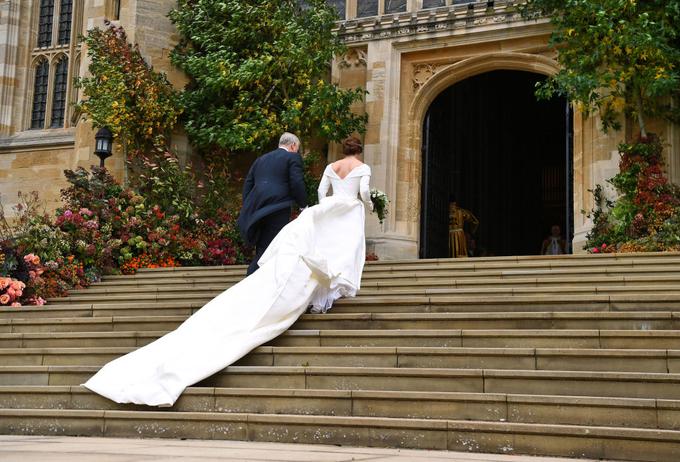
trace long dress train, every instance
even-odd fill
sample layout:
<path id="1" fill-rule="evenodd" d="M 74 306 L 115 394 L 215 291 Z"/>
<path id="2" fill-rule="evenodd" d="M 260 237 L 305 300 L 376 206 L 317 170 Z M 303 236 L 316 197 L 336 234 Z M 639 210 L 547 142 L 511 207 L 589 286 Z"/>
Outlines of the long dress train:
<path id="1" fill-rule="evenodd" d="M 277 236 L 259 261 L 260 269 L 213 299 L 176 329 L 150 344 L 110 362 L 84 384 L 87 388 L 116 402 L 164 406 L 172 405 L 186 387 L 214 374 L 236 361 L 258 346 L 276 337 L 289 328 L 311 304 L 315 312 L 325 312 L 338 297 L 355 295 L 358 289 L 365 259 L 364 204 L 356 197 L 360 191 L 363 201 L 368 202 L 368 180 L 371 170 L 364 164 L 342 180 L 328 167 L 320 186 L 321 204 L 306 209 Z M 328 187 L 333 184 L 334 196 L 325 197 Z"/>

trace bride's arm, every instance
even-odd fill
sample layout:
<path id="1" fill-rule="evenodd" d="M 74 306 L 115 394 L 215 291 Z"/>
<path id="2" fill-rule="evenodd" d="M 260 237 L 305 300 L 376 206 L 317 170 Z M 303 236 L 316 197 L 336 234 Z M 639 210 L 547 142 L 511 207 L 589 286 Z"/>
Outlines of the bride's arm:
<path id="1" fill-rule="evenodd" d="M 370 197 L 370 180 L 371 176 L 369 174 L 361 176 L 360 181 L 360 196 L 363 202 L 367 205 L 372 212 L 373 209 L 373 204 Z"/>
<path id="2" fill-rule="evenodd" d="M 320 183 L 318 189 L 318 198 L 320 203 L 322 199 L 326 197 L 331 185 L 330 181 L 328 177 L 325 173 L 325 170 L 322 175 Z"/>

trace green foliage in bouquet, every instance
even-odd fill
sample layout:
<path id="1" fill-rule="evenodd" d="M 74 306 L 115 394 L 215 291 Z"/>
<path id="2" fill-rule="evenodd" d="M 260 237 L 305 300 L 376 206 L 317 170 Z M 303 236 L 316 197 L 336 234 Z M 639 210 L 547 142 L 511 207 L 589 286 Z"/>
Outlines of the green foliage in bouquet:
<path id="1" fill-rule="evenodd" d="M 389 200 L 386 194 L 380 190 L 373 188 L 370 192 L 370 197 L 373 204 L 373 211 L 378 217 L 380 224 L 382 224 L 388 213 L 389 209 Z"/>

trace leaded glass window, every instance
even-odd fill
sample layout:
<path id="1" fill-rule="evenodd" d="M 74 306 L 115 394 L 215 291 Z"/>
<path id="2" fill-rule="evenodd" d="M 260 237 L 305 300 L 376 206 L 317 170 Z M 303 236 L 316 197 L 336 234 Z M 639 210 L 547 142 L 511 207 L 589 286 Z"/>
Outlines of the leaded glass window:
<path id="1" fill-rule="evenodd" d="M 332 6 L 337 10 L 338 15 L 341 20 L 344 20 L 346 17 L 346 0 L 327 0 L 327 3 Z"/>
<path id="2" fill-rule="evenodd" d="M 357 17 L 377 16 L 378 12 L 379 0 L 357 0 Z"/>
<path id="3" fill-rule="evenodd" d="M 65 45 L 69 43 L 71 34 L 73 0 L 61 0 L 60 12 L 59 17 L 59 28 L 58 45 Z"/>
<path id="4" fill-rule="evenodd" d="M 423 8 L 435 8 L 443 6 L 445 6 L 445 0 L 423 0 Z"/>
<path id="5" fill-rule="evenodd" d="M 47 47 L 52 45 L 52 29 L 54 10 L 54 0 L 42 0 L 40 4 L 38 39 L 38 47 Z"/>
<path id="6" fill-rule="evenodd" d="M 392 13 L 405 12 L 407 7 L 407 0 L 385 0 L 385 13 L 389 14 Z"/>
<path id="7" fill-rule="evenodd" d="M 42 60 L 35 68 L 35 75 L 31 124 L 31 129 L 44 129 L 46 112 L 48 89 L 49 69 L 49 65 L 46 60 Z"/>
<path id="8" fill-rule="evenodd" d="M 58 63 L 56 67 L 51 116 L 51 128 L 59 128 L 64 126 L 66 99 L 68 76 L 68 58 L 64 57 Z"/>

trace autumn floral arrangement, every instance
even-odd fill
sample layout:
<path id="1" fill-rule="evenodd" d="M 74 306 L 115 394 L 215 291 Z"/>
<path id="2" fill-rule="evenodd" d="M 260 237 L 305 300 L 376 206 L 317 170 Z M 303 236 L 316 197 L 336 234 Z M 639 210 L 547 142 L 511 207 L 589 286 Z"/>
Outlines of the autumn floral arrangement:
<path id="1" fill-rule="evenodd" d="M 609 180 L 619 195 L 615 201 L 606 199 L 602 187 L 597 187 L 594 191 L 595 207 L 589 215 L 593 222 L 592 231 L 588 234 L 587 249 L 592 253 L 661 251 L 680 251 L 680 189 L 669 182 L 663 170 L 663 144 L 656 136 L 651 134 L 633 143 L 624 143 L 619 146 L 621 156 L 619 173 Z"/>
<path id="2" fill-rule="evenodd" d="M 106 274 L 131 274 L 142 268 L 154 268 L 199 265 L 226 265 L 243 263 L 249 258 L 249 250 L 241 242 L 235 222 L 235 214 L 228 208 L 214 209 L 214 202 L 206 203 L 205 195 L 192 197 L 193 205 L 187 216 L 181 216 L 176 209 L 159 204 L 129 188 L 124 188 L 104 169 L 93 166 L 92 170 L 79 169 L 65 172 L 70 185 L 62 191 L 62 205 L 52 216 L 40 211 L 38 195 L 19 195 L 20 203 L 14 206 L 13 219 L 9 220 L 0 204 L 0 306 L 43 305 L 46 299 L 66 295 L 69 289 L 86 287 Z"/>

